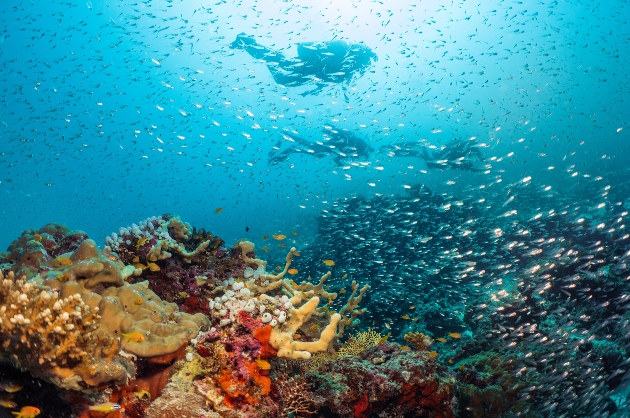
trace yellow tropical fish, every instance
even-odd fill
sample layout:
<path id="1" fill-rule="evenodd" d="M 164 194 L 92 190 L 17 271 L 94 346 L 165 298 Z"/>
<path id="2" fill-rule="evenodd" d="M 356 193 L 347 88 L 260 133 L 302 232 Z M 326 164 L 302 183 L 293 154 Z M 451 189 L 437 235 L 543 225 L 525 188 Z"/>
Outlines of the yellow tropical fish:
<path id="1" fill-rule="evenodd" d="M 438 355 L 438 353 L 434 351 L 430 351 L 432 352 L 429 352 L 429 356 L 432 357 L 437 357 Z"/>
<path id="2" fill-rule="evenodd" d="M 149 391 L 147 390 L 139 390 L 141 391 L 134 392 L 134 394 L 137 398 L 141 400 L 142 399 L 146 396 L 150 401 L 151 399 L 151 395 Z"/>
<path id="3" fill-rule="evenodd" d="M 400 349 L 402 351 L 409 351 L 412 349 L 408 346 L 401 346 Z"/>
<path id="4" fill-rule="evenodd" d="M 132 342 L 137 342 L 139 343 L 144 341 L 145 339 L 144 335 L 143 335 L 139 332 L 131 332 L 133 333 L 122 334 L 123 337 Z"/>
<path id="5" fill-rule="evenodd" d="M 1 406 L 5 408 L 13 409 L 13 408 L 17 407 L 17 404 L 14 402 L 10 400 L 5 399 L 1 399 L 0 402 L 0 406 Z"/>
<path id="6" fill-rule="evenodd" d="M 42 241 L 42 237 L 41 235 L 36 233 L 33 238 L 35 241 L 40 242 Z"/>
<path id="7" fill-rule="evenodd" d="M 342 277 L 342 279 L 346 279 L 348 276 L 347 272 L 346 275 L 345 273 Z"/>
<path id="8" fill-rule="evenodd" d="M 346 293 L 346 289 L 344 289 L 346 288 L 342 289 L 338 292 L 341 294 L 342 294 Z"/>
<path id="9" fill-rule="evenodd" d="M 405 320 L 409 320 L 411 319 L 410 316 L 405 314 L 406 315 L 401 315 L 401 318 Z"/>
<path id="10" fill-rule="evenodd" d="M 40 409 L 36 407 L 30 406 L 23 406 L 19 412 L 12 412 L 12 414 L 16 416 L 18 418 L 33 418 L 40 414 Z"/>
<path id="11" fill-rule="evenodd" d="M 298 270 L 294 268 L 291 269 L 290 270 L 289 268 L 288 273 L 293 275 L 298 274 Z"/>
<path id="12" fill-rule="evenodd" d="M 444 343 L 448 342 L 447 341 L 445 338 L 439 337 L 441 338 L 436 338 L 437 341 Z"/>
<path id="13" fill-rule="evenodd" d="M 213 212 L 216 214 L 217 214 L 223 211 L 223 208 L 220 207 L 218 208 Z"/>
<path id="14" fill-rule="evenodd" d="M 284 240 L 286 237 L 286 235 L 280 234 L 272 234 L 272 237 L 276 240 Z"/>
<path id="15" fill-rule="evenodd" d="M 141 263 L 136 262 L 132 265 L 136 268 L 139 268 L 143 270 L 147 269 L 148 267 L 148 266 Z"/>
<path id="16" fill-rule="evenodd" d="M 382 344 L 382 343 L 386 342 L 391 334 L 392 333 L 388 333 L 388 334 L 379 339 L 378 344 Z"/>
<path id="17" fill-rule="evenodd" d="M 88 408 L 92 411 L 108 413 L 109 412 L 118 410 L 121 408 L 120 404 L 111 402 L 110 402 L 99 404 L 92 406 Z"/>
<path id="18" fill-rule="evenodd" d="M 455 339 L 459 339 L 461 338 L 461 334 L 459 333 L 449 333 L 448 335 L 453 338 Z"/>
<path id="19" fill-rule="evenodd" d="M 255 360 L 258 366 L 261 370 L 270 370 L 271 368 L 271 367 L 270 363 L 266 361 L 259 358 L 258 358 Z"/>
<path id="20" fill-rule="evenodd" d="M 57 257 L 56 259 L 61 265 L 66 266 L 72 266 L 73 264 L 71 260 L 69 258 L 65 257 Z"/>
<path id="21" fill-rule="evenodd" d="M 187 293 L 182 291 L 183 292 L 180 292 L 178 293 L 180 297 L 185 298 L 189 297 L 188 296 L 188 294 Z"/>
<path id="22" fill-rule="evenodd" d="M 151 262 L 147 265 L 150 270 L 150 271 L 155 272 L 160 271 L 160 267 L 156 264 L 152 262 Z"/>
<path id="23" fill-rule="evenodd" d="M 261 248 L 262 250 L 268 252 L 270 249 L 266 246 L 265 246 Z"/>
<path id="24" fill-rule="evenodd" d="M 136 244 L 136 249 L 137 249 L 142 246 L 148 241 L 148 237 L 143 237 L 139 239 L 138 240 Z"/>
<path id="25" fill-rule="evenodd" d="M 335 262 L 332 260 L 324 260 L 322 261 L 324 265 L 329 266 L 330 266 L 330 267 L 335 265 Z"/>

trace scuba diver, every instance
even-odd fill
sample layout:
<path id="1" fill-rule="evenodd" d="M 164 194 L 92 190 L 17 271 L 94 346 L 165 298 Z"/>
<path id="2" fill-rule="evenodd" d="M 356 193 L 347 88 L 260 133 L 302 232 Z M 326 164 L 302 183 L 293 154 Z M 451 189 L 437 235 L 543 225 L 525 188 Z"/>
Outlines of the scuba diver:
<path id="1" fill-rule="evenodd" d="M 269 164 L 274 165 L 287 160 L 291 154 L 302 152 L 317 158 L 323 158 L 327 156 L 334 156 L 334 160 L 337 166 L 342 166 L 346 164 L 346 160 L 368 159 L 374 150 L 368 142 L 358 137 L 343 128 L 343 130 L 332 127 L 326 127 L 324 130 L 324 140 L 313 142 L 294 135 L 283 135 L 285 139 L 294 142 L 289 147 L 279 152 L 280 142 L 269 155 Z"/>
<path id="2" fill-rule="evenodd" d="M 484 165 L 482 166 L 478 165 L 485 162 L 483 155 L 479 149 L 479 145 L 475 142 L 470 140 L 465 140 L 453 139 L 449 144 L 438 149 L 436 149 L 430 154 L 428 150 L 430 147 L 426 140 L 418 141 L 410 141 L 393 144 L 385 145 L 380 148 L 379 152 L 387 152 L 390 157 L 416 157 L 424 160 L 428 169 L 444 169 L 448 168 L 473 172 L 484 172 L 488 168 Z"/>
<path id="3" fill-rule="evenodd" d="M 313 83 L 318 87 L 301 95 L 317 93 L 328 84 L 350 82 L 353 78 L 362 76 L 372 63 L 378 59 L 375 53 L 363 43 L 349 43 L 339 40 L 320 42 L 306 42 L 298 43 L 297 48 L 298 56 L 294 58 L 287 58 L 281 53 L 259 44 L 251 37 L 241 32 L 230 45 L 230 49 L 243 49 L 253 57 L 264 61 L 276 83 L 287 86 L 299 86 Z"/>

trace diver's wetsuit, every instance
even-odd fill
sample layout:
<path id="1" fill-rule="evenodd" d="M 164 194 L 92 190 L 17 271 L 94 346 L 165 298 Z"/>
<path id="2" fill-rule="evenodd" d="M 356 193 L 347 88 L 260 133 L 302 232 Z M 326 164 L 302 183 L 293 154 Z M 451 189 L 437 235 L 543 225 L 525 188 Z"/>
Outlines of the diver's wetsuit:
<path id="1" fill-rule="evenodd" d="M 314 42 L 308 42 L 298 43 L 298 58 L 287 58 L 281 53 L 261 45 L 252 38 L 244 34 L 239 34 L 234 42 L 229 46 L 233 49 L 243 49 L 253 57 L 264 61 L 276 83 L 288 86 L 298 86 L 313 83 L 318 86 L 317 92 L 328 83 L 337 83 L 348 82 L 355 76 L 360 77 L 371 66 L 372 62 L 377 60 L 376 54 L 363 43 L 356 43 L 350 44 L 344 41 Z"/>
<path id="2" fill-rule="evenodd" d="M 453 140 L 443 150 L 436 150 L 430 155 L 428 149 L 428 145 L 425 141 L 409 142 L 404 142 L 382 146 L 379 151 L 390 153 L 391 156 L 402 157 L 411 157 L 423 159 L 429 169 L 442 169 L 449 168 L 474 172 L 482 172 L 487 169 L 475 167 L 474 161 L 484 162 L 484 158 L 478 147 L 474 142 L 468 141 Z"/>
<path id="3" fill-rule="evenodd" d="M 346 164 L 346 160 L 353 160 L 360 159 L 367 160 L 374 150 L 366 141 L 347 131 L 334 128 L 330 129 L 325 129 L 324 141 L 312 142 L 300 137 L 292 135 L 285 135 L 295 143 L 284 150 L 277 153 L 272 152 L 269 156 L 269 164 L 276 164 L 287 160 L 291 154 L 304 152 L 317 158 L 322 158 L 328 156 L 334 156 L 334 160 L 337 166 L 341 166 Z"/>

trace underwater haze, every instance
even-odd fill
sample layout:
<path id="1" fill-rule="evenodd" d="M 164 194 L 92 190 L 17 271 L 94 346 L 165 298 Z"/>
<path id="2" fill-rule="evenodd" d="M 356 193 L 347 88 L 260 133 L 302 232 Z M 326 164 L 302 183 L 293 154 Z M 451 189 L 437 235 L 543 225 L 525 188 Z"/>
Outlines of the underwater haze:
<path id="1" fill-rule="evenodd" d="M 7 248 L 26 230 L 55 222 L 84 232 L 102 248 L 116 253 L 119 239 L 138 229 L 154 230 L 149 218 L 169 213 L 222 239 L 228 249 L 244 239 L 252 241 L 272 267 L 282 269 L 291 246 L 302 254 L 293 261 L 296 281 L 332 272 L 331 289 L 351 293 L 352 280 L 369 285 L 359 328 L 372 327 L 382 334 L 381 346 L 396 343 L 409 350 L 407 334 L 421 332 L 434 340 L 428 354 L 454 382 L 448 410 L 460 417 L 630 417 L 630 305 L 630 240 L 626 225 L 630 205 L 630 4 L 627 0 L 587 1 L 254 0 L 2 1 L 0 11 L 0 250 Z M 340 413 L 333 405 L 358 403 L 362 397 L 319 405 L 315 416 L 395 417 L 452 416 L 443 412 L 379 410 L 385 402 Z M 329 393 L 318 392 L 320 374 L 309 381 L 319 399 L 332 399 Z M 126 247 L 142 248 L 141 235 L 135 235 Z M 182 301 L 153 289 L 159 296 L 182 307 Z M 14 259 L 0 257 L 8 271 Z"/>

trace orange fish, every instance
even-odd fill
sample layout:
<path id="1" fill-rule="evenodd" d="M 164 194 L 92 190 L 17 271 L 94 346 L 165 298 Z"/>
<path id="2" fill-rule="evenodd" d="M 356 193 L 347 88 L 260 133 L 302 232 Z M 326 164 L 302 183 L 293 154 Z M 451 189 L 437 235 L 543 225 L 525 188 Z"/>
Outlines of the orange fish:
<path id="1" fill-rule="evenodd" d="M 402 351 L 409 351 L 412 349 L 408 346 L 401 346 L 400 349 Z"/>
<path id="2" fill-rule="evenodd" d="M 272 237 L 276 240 L 284 240 L 286 237 L 286 235 L 280 234 L 273 234 Z"/>
<path id="3" fill-rule="evenodd" d="M 271 367 L 270 363 L 264 360 L 260 359 L 260 357 L 259 357 L 255 360 L 258 366 L 261 370 L 270 370 L 271 368 Z"/>
<path id="4" fill-rule="evenodd" d="M 405 314 L 406 315 L 401 315 L 401 318 L 405 320 L 409 320 L 410 318 L 410 316 Z"/>
<path id="5" fill-rule="evenodd" d="M 147 237 L 143 237 L 139 239 L 138 240 L 136 244 L 136 249 L 137 249 L 145 244 L 148 240 L 148 238 Z"/>
<path id="6" fill-rule="evenodd" d="M 324 260 L 322 261 L 324 265 L 329 266 L 334 266 L 335 264 L 336 263 L 332 260 Z"/>
<path id="7" fill-rule="evenodd" d="M 17 407 L 17 404 L 14 402 L 8 399 L 0 399 L 0 406 L 1 406 L 5 408 L 12 409 Z"/>
<path id="8" fill-rule="evenodd" d="M 35 241 L 40 242 L 42 241 L 42 237 L 41 235 L 36 233 L 33 238 Z"/>
<path id="9" fill-rule="evenodd" d="M 429 356 L 432 357 L 437 357 L 438 355 L 438 353 L 434 351 L 430 351 L 432 352 L 429 352 Z"/>
<path id="10" fill-rule="evenodd" d="M 30 406 L 23 406 L 19 412 L 12 412 L 12 414 L 16 416 L 18 418 L 33 418 L 40 414 L 40 409 L 36 407 Z"/>
<path id="11" fill-rule="evenodd" d="M 268 235 L 264 235 L 262 238 L 262 240 L 266 240 L 268 237 Z"/>
<path id="12" fill-rule="evenodd" d="M 298 235 L 298 232 L 294 231 L 291 231 L 292 234 L 296 236 Z"/>
<path id="13" fill-rule="evenodd" d="M 220 207 L 218 208 L 213 212 L 216 214 L 217 214 L 223 211 L 223 208 Z"/>
<path id="14" fill-rule="evenodd" d="M 155 272 L 160 271 L 160 267 L 156 264 L 152 262 L 151 262 L 147 264 L 147 267 L 151 270 L 149 271 Z"/>
<path id="15" fill-rule="evenodd" d="M 66 266 L 72 266 L 73 264 L 71 260 L 69 258 L 65 257 L 57 257 L 56 259 L 61 265 Z"/>
<path id="16" fill-rule="evenodd" d="M 459 333 L 449 333 L 448 335 L 453 338 L 455 339 L 459 339 L 461 338 L 461 334 Z"/>
<path id="17" fill-rule="evenodd" d="M 139 332 L 131 332 L 133 333 L 122 334 L 122 336 L 126 338 L 128 341 L 135 342 L 139 343 L 144 341 L 145 337 Z"/>
<path id="18" fill-rule="evenodd" d="M 293 275 L 298 274 L 298 270 L 294 268 L 291 269 L 290 270 L 289 268 L 288 273 Z"/>
<path id="19" fill-rule="evenodd" d="M 437 341 L 444 343 L 448 342 L 447 341 L 445 338 L 439 337 L 441 338 L 436 338 Z"/>
<path id="20" fill-rule="evenodd" d="M 286 244 L 282 243 L 277 245 L 282 248 L 286 247 Z"/>
<path id="21" fill-rule="evenodd" d="M 270 250 L 267 246 L 263 247 L 261 249 L 267 252 Z"/>

